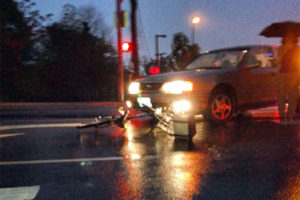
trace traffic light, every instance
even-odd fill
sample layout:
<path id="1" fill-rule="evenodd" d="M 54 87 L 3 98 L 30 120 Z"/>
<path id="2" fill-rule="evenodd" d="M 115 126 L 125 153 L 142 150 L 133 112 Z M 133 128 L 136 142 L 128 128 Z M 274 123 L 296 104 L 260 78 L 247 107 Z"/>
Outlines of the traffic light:
<path id="1" fill-rule="evenodd" d="M 122 52 L 130 52 L 132 49 L 132 44 L 129 42 L 123 42 L 122 45 Z"/>
<path id="2" fill-rule="evenodd" d="M 150 75 L 153 75 L 161 73 L 160 72 L 160 70 L 158 66 L 151 66 L 149 70 Z"/>

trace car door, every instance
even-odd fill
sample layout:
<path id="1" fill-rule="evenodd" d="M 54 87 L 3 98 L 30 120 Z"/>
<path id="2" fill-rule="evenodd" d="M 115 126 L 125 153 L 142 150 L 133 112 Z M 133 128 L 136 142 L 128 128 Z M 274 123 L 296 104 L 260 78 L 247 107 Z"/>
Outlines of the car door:
<path id="1" fill-rule="evenodd" d="M 247 104 L 256 105 L 262 105 L 269 104 L 276 101 L 277 93 L 276 69 L 274 56 L 273 52 L 271 48 L 260 47 L 250 49 L 246 59 L 246 63 L 242 72 L 241 81 L 243 86 L 242 90 L 246 98 Z"/>

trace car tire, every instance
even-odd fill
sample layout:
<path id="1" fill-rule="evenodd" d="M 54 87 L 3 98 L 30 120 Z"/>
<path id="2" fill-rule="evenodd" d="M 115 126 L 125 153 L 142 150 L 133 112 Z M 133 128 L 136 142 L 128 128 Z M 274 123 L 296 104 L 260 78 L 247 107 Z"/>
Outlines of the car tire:
<path id="1" fill-rule="evenodd" d="M 226 122 L 231 120 L 234 113 L 235 113 L 236 109 L 236 101 L 234 96 L 232 93 L 224 91 L 225 90 L 218 89 L 211 94 L 209 101 L 207 110 L 205 115 L 203 116 L 210 121 L 217 122 Z"/>

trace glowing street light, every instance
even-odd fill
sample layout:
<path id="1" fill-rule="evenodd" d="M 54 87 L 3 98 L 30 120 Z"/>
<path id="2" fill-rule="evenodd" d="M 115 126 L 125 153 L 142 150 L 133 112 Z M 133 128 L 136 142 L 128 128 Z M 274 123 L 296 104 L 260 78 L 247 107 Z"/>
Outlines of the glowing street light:
<path id="1" fill-rule="evenodd" d="M 192 23 L 192 43 L 194 47 L 194 38 L 195 32 L 194 34 L 195 30 L 195 25 L 200 23 L 201 20 L 200 17 L 196 16 L 194 18 L 193 16 Z"/>
<path id="2" fill-rule="evenodd" d="M 197 16 L 192 19 L 192 24 L 196 24 L 200 23 L 200 17 L 197 17 Z"/>

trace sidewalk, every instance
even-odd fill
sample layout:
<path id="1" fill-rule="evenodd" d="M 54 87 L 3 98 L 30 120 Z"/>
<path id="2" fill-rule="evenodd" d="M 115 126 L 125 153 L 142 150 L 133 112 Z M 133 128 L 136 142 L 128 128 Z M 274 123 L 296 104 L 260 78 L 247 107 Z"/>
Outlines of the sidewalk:
<path id="1" fill-rule="evenodd" d="M 124 105 L 120 102 L 68 102 L 46 103 L 6 103 L 0 102 L 0 118 L 8 118 L 29 117 L 33 117 L 42 118 L 49 117 L 53 118 L 80 117 L 93 117 L 101 115 L 112 115 L 117 114 L 119 107 Z"/>

